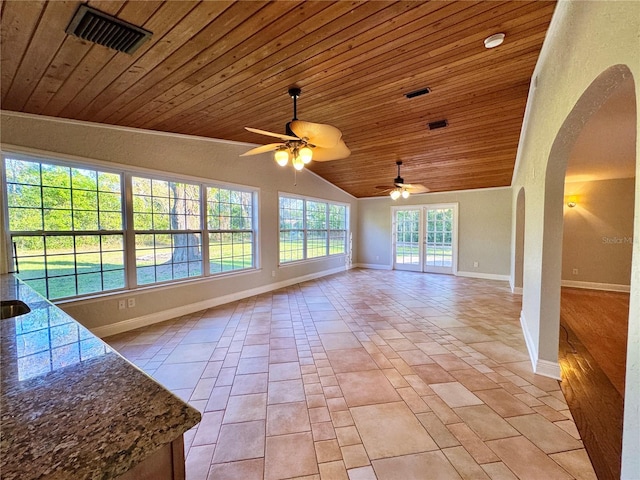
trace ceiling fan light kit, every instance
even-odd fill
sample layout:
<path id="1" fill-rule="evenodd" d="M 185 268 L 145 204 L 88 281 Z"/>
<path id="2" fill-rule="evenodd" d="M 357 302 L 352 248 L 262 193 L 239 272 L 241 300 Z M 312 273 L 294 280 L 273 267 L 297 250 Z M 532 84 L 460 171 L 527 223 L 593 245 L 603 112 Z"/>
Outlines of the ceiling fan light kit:
<path id="1" fill-rule="evenodd" d="M 300 171 L 313 160 L 320 161 L 330 161 L 348 157 L 351 152 L 341 138 L 342 134 L 339 130 L 331 125 L 302 121 L 297 119 L 297 100 L 301 92 L 300 88 L 294 87 L 287 90 L 293 101 L 293 118 L 286 126 L 286 134 L 283 135 L 253 128 L 245 127 L 248 131 L 281 139 L 283 143 L 277 143 L 259 146 L 246 152 L 240 156 L 256 155 L 270 151 L 274 151 L 274 159 L 278 165 L 285 167 L 290 161 L 295 170 Z"/>
<path id="2" fill-rule="evenodd" d="M 397 176 L 393 182 L 394 187 L 390 188 L 383 186 L 376 186 L 377 189 L 388 191 L 390 196 L 394 201 L 397 200 L 401 197 L 404 199 L 408 199 L 411 193 L 425 193 L 429 191 L 429 189 L 423 185 L 417 184 L 408 184 L 404 183 L 404 179 L 400 176 L 400 168 L 403 162 L 401 161 L 396 161 L 398 172 Z"/>

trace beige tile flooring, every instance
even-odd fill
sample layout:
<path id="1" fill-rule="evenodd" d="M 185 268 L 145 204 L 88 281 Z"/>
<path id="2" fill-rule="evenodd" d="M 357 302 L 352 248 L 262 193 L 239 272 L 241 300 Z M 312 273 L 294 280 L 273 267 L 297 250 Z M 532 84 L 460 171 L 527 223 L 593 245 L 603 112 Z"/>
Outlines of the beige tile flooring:
<path id="1" fill-rule="evenodd" d="M 202 422 L 184 435 L 188 480 L 277 479 L 297 478 L 331 480 L 490 479 L 596 479 L 557 381 L 533 374 L 519 323 L 520 297 L 511 294 L 505 282 L 406 272 L 357 269 L 199 312 L 106 339 L 118 351 L 202 412 Z"/>

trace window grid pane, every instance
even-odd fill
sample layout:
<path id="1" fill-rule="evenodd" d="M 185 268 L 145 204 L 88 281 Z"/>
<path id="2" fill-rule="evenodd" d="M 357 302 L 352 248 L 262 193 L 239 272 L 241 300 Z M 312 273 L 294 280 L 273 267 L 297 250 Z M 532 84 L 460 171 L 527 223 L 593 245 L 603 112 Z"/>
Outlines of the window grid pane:
<path id="1" fill-rule="evenodd" d="M 209 268 L 211 274 L 254 268 L 254 247 L 255 235 L 253 229 L 253 193 L 216 187 L 207 187 L 207 223 L 209 231 Z"/>
<path id="2" fill-rule="evenodd" d="M 279 202 L 279 214 L 280 230 L 279 251 L 280 263 L 284 263 L 297 260 L 301 260 L 305 258 L 304 244 L 305 240 L 304 226 L 305 222 L 304 211 L 304 200 L 296 198 L 280 197 Z"/>
<path id="3" fill-rule="evenodd" d="M 329 255 L 337 254 L 344 254 L 346 249 L 346 231 L 331 231 L 330 234 Z"/>
<path id="4" fill-rule="evenodd" d="M 322 257 L 335 254 L 344 254 L 346 250 L 346 227 L 347 207 L 343 205 L 338 205 L 311 200 L 281 196 L 279 202 L 280 242 L 279 240 L 280 263 Z"/>
<path id="5" fill-rule="evenodd" d="M 142 285 L 202 275 L 201 242 L 201 233 L 185 233 L 136 234 L 136 268 L 138 285 Z"/>
<path id="6" fill-rule="evenodd" d="M 203 270 L 202 259 L 202 238 L 200 214 L 200 185 L 152 178 L 132 177 L 133 201 L 133 221 L 136 232 L 135 239 L 136 275 L 138 286 L 187 278 L 202 275 Z"/>
<path id="7" fill-rule="evenodd" d="M 31 159 L 4 158 L 9 236 L 15 244 L 21 279 L 50 299 L 66 298 L 126 287 L 126 255 L 124 237 L 124 207 L 123 174 L 100 171 L 90 166 L 72 166 Z M 207 216 L 204 220 L 212 235 L 209 244 L 211 248 L 212 272 L 255 268 L 254 193 L 169 180 L 131 176 L 133 223 L 135 250 L 130 258 L 140 285 L 204 275 L 204 261 L 202 257 L 203 228 L 201 210 L 206 207 Z M 208 204 L 202 205 L 201 188 L 208 188 Z"/>
<path id="8" fill-rule="evenodd" d="M 337 254 L 344 254 L 346 251 L 346 239 L 347 235 L 346 218 L 347 207 L 343 205 L 330 205 L 329 207 L 329 225 L 330 233 L 329 231 L 330 238 L 329 253 L 330 255 Z"/>
<path id="9" fill-rule="evenodd" d="M 282 263 L 304 259 L 304 230 L 287 230 L 280 232 L 280 262 Z"/>
<path id="10" fill-rule="evenodd" d="M 317 230 L 307 230 L 307 258 L 314 258 L 318 257 L 327 256 L 327 231 Z"/>
<path id="11" fill-rule="evenodd" d="M 19 277 L 49 299 L 63 298 L 109 290 L 125 288 L 124 264 L 123 219 L 121 204 L 121 174 L 103 172 L 90 168 L 81 169 L 32 160 L 21 160 L 7 157 L 5 161 L 10 237 L 16 246 L 17 260 L 20 270 Z M 99 203 L 103 195 L 106 201 L 104 206 Z"/>
<path id="12" fill-rule="evenodd" d="M 429 209 L 427 216 L 427 255 L 426 259 L 427 265 L 432 266 L 451 267 L 453 260 L 452 235 L 453 217 L 453 209 L 449 208 L 443 208 L 441 209 Z"/>
<path id="13" fill-rule="evenodd" d="M 419 265 L 419 222 L 420 214 L 419 210 L 396 211 L 396 264 Z"/>

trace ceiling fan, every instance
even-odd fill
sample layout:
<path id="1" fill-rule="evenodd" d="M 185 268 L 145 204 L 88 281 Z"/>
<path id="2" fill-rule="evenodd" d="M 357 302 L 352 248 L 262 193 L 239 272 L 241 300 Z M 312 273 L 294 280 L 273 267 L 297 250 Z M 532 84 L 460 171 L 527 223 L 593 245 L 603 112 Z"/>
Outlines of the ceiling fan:
<path id="1" fill-rule="evenodd" d="M 303 121 L 297 119 L 297 100 L 301 93 L 301 88 L 294 87 L 287 90 L 293 101 L 293 120 L 286 124 L 286 134 L 280 134 L 253 128 L 245 127 L 246 130 L 263 135 L 279 138 L 283 142 L 264 145 L 251 149 L 240 156 L 246 156 L 259 154 L 275 150 L 274 158 L 280 166 L 286 166 L 290 158 L 295 169 L 300 170 L 312 160 L 319 161 L 330 161 L 348 157 L 351 152 L 342 139 L 342 134 L 340 130 L 330 125 Z"/>
<path id="2" fill-rule="evenodd" d="M 400 175 L 400 168 L 402 164 L 402 161 L 396 161 L 398 172 L 397 177 L 393 180 L 394 187 L 382 186 L 376 186 L 377 189 L 388 191 L 393 200 L 397 200 L 401 196 L 405 199 L 409 197 L 411 193 L 424 193 L 429 192 L 429 189 L 423 185 L 419 184 L 410 184 L 404 183 L 404 179 Z"/>

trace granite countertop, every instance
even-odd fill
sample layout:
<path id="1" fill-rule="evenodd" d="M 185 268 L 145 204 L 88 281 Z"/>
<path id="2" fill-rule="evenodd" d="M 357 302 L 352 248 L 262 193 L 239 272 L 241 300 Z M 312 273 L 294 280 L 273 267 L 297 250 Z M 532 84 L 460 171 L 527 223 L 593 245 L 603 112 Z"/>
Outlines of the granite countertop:
<path id="1" fill-rule="evenodd" d="M 31 312 L 17 317 L 1 320 L 1 387 L 0 470 L 3 480 L 52 479 L 109 479 L 124 473 L 163 445 L 171 442 L 200 421 L 200 413 L 185 403 L 125 359 L 69 316 L 12 275 L 0 275 L 0 299 L 20 299 L 30 306 Z"/>

